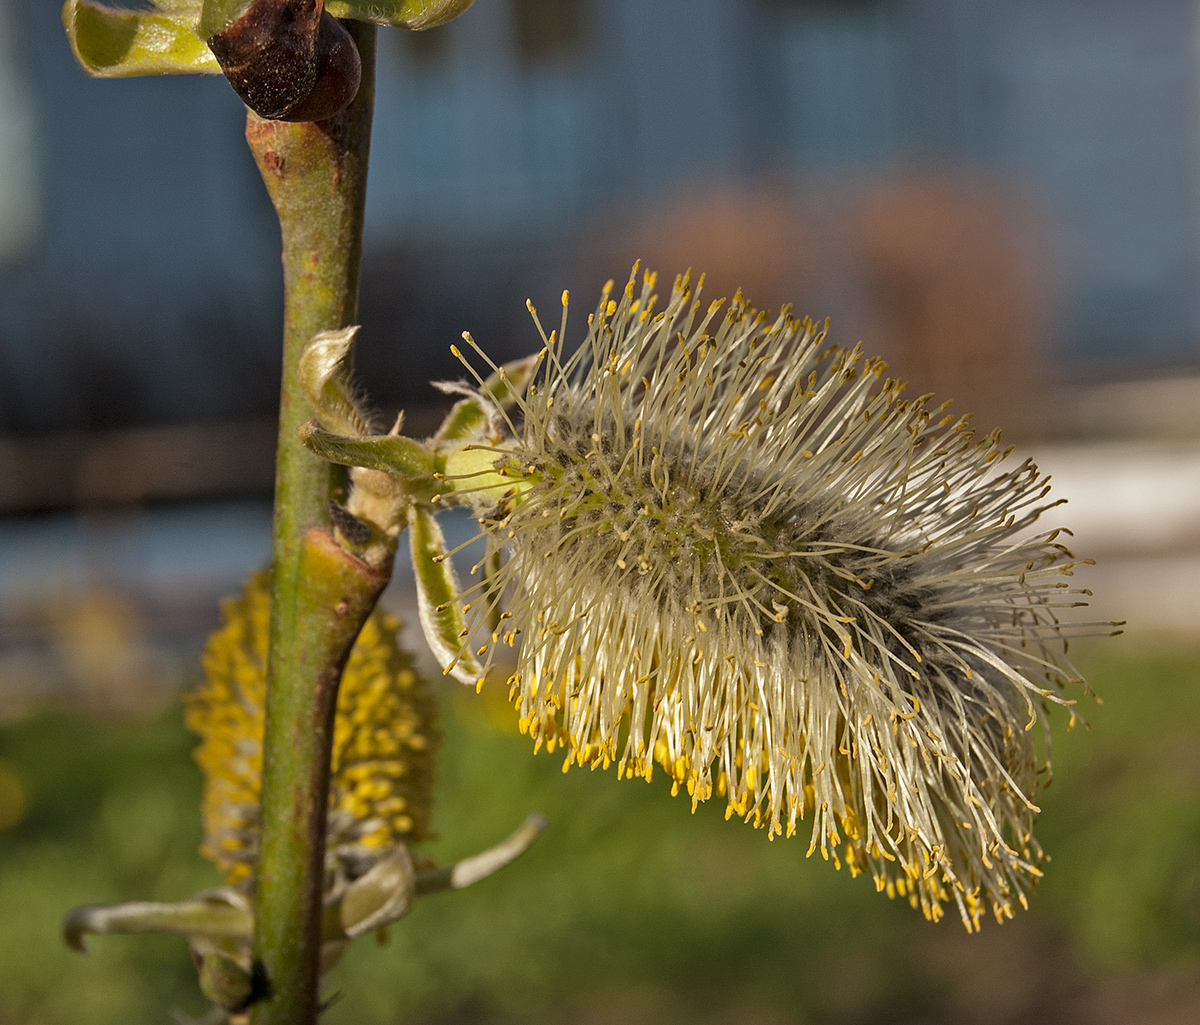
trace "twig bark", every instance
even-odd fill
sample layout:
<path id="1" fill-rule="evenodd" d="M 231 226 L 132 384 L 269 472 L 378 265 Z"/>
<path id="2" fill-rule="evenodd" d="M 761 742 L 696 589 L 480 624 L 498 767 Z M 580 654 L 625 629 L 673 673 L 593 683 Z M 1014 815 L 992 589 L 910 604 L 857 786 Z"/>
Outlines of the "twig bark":
<path id="1" fill-rule="evenodd" d="M 272 600 L 259 854 L 254 935 L 255 1021 L 258 1025 L 310 1025 L 316 1021 L 325 830 L 333 722 L 339 677 L 349 650 L 387 579 L 389 568 L 372 569 L 338 547 L 327 530 L 327 503 L 341 483 L 341 470 L 306 451 L 296 432 L 309 415 L 296 369 L 303 347 L 316 332 L 351 325 L 356 314 L 374 86 L 375 28 L 371 24 L 348 22 L 362 59 L 362 85 L 352 106 L 327 121 L 285 124 L 248 115 L 246 136 L 280 220 L 285 284 L 285 321 L 274 515 Z"/>

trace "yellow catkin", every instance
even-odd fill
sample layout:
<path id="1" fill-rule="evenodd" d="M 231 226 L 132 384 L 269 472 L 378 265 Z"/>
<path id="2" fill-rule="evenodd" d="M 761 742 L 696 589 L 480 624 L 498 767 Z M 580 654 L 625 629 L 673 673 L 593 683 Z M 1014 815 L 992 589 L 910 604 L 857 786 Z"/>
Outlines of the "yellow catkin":
<path id="1" fill-rule="evenodd" d="M 334 731 L 327 846 L 332 853 L 344 848 L 380 849 L 398 842 L 413 843 L 428 837 L 435 755 L 441 738 L 434 724 L 436 707 L 425 680 L 413 668 L 411 656 L 399 647 L 396 638 L 400 623 L 394 616 L 376 610 L 368 619 L 348 659 L 339 694 Z M 214 862 L 231 885 L 252 885 L 257 852 L 269 611 L 269 572 L 251 575 L 241 595 L 225 600 L 221 624 L 208 639 L 202 659 L 204 681 L 187 699 L 186 724 L 201 740 L 194 756 L 204 775 L 202 854 Z"/>

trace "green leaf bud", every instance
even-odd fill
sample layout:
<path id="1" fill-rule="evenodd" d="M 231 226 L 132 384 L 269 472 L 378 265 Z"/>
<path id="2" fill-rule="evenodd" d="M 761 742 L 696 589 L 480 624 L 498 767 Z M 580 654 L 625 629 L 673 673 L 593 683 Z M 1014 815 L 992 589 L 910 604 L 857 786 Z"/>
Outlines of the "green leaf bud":
<path id="1" fill-rule="evenodd" d="M 334 433 L 352 436 L 368 435 L 370 431 L 366 416 L 362 412 L 350 379 L 354 342 L 359 329 L 357 325 L 337 330 L 319 332 L 306 346 L 299 362 L 299 375 L 307 400 L 323 427 Z"/>

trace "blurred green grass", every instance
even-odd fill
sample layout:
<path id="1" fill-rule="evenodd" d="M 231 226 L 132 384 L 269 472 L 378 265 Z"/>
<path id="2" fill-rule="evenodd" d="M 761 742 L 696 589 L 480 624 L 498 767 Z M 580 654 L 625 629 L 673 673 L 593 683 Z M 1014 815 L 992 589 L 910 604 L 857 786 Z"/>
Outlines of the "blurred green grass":
<path id="1" fill-rule="evenodd" d="M 1053 858 L 1028 914 L 969 938 L 953 918 L 936 926 L 806 852 L 807 839 L 777 840 L 725 817 L 717 801 L 692 815 L 689 801 L 670 797 L 666 780 L 617 782 L 610 772 L 560 771 L 561 757 L 531 754 L 500 698 L 446 689 L 436 841 L 425 852 L 444 861 L 492 844 L 534 809 L 548 815 L 551 828 L 522 860 L 469 891 L 422 900 L 383 947 L 362 939 L 327 979 L 328 1023 L 607 1022 L 870 1022 L 1167 1021 L 1200 1005 L 1200 647 L 1109 642 L 1081 646 L 1078 660 L 1105 704 L 1080 703 L 1093 728 L 1065 732 L 1065 715 L 1055 717 L 1054 783 L 1043 795 L 1039 837 Z M 62 915 L 77 903 L 183 898 L 219 879 L 197 854 L 199 781 L 177 705 L 146 723 L 47 714 L 0 726 L 0 771 L 17 780 L 29 803 L 22 820 L 0 832 L 0 1024 L 162 1023 L 172 1007 L 197 1016 L 204 1010 L 183 941 L 159 937 L 93 937 L 86 958 L 67 952 L 57 934 Z M 1125 1017 L 1115 994 L 1126 994 L 1143 1016 Z"/>

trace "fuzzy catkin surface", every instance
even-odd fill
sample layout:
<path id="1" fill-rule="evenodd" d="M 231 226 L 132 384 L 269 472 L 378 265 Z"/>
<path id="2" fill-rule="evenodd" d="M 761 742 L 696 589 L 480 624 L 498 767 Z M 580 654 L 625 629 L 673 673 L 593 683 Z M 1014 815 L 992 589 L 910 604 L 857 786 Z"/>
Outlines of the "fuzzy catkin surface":
<path id="1" fill-rule="evenodd" d="M 510 687 L 523 729 L 573 763 L 616 764 L 620 774 L 649 777 L 657 763 L 696 801 L 724 795 L 729 814 L 790 835 L 811 815 L 810 850 L 873 874 L 879 887 L 937 918 L 951 902 L 971 929 L 987 911 L 1006 918 L 1024 899 L 1044 857 L 1032 834 L 1039 758 L 1031 729 L 1077 674 L 1067 659 L 1058 609 L 1082 602 L 1068 580 L 1075 559 L 1050 530 L 1037 533 L 1033 523 L 1050 508 L 1045 481 L 1031 461 L 1000 469 L 1007 454 L 996 431 L 983 437 L 887 377 L 885 364 L 829 343 L 824 331 L 784 313 L 773 321 L 741 300 L 702 308 L 687 280 L 680 279 L 661 314 L 649 275 L 639 293 L 632 278 L 619 300 L 604 296 L 579 350 L 566 355 L 559 332 L 545 339 L 541 370 L 520 405 L 521 425 L 499 450 L 496 467 L 516 484 L 507 499 L 475 510 L 484 534 L 506 562 L 483 594 L 508 596 L 495 627 L 476 626 L 481 655 L 503 643 L 521 647 Z"/>
<path id="2" fill-rule="evenodd" d="M 333 744 L 327 845 L 334 854 L 341 848 L 379 849 L 398 842 L 415 843 L 429 834 L 435 754 L 441 739 L 435 724 L 436 706 L 425 680 L 414 670 L 411 656 L 397 646 L 398 619 L 377 609 L 368 619 L 349 656 L 338 697 Z M 216 864 L 232 885 L 252 884 L 257 858 L 268 637 L 270 574 L 265 571 L 250 576 L 242 594 L 223 603 L 223 623 L 209 638 L 202 658 L 205 680 L 187 699 L 187 727 L 201 738 L 194 757 L 204 773 L 202 853 Z"/>

